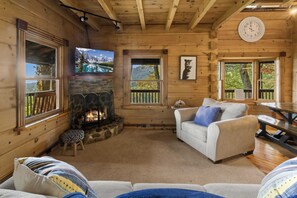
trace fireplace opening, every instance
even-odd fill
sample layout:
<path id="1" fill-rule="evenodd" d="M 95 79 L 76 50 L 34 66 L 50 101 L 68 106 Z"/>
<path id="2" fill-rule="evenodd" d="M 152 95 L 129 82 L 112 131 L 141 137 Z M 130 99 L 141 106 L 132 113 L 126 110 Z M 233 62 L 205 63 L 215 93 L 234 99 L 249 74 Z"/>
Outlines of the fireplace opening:
<path id="1" fill-rule="evenodd" d="M 94 93 L 84 94 L 86 95 L 80 94 L 72 95 L 71 100 L 72 123 L 72 128 L 78 128 L 87 129 L 91 128 L 95 126 L 101 126 L 106 125 L 114 121 L 113 93 L 111 92 L 105 92 L 96 94 Z"/>

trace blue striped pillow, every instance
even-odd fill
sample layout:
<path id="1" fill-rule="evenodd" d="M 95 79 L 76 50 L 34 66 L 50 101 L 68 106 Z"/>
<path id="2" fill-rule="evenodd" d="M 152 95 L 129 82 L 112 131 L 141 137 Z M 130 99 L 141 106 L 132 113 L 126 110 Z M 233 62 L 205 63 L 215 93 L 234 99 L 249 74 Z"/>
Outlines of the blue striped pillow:
<path id="1" fill-rule="evenodd" d="M 14 178 L 16 190 L 20 190 L 33 193 L 50 195 L 53 196 L 61 197 L 74 192 L 79 192 L 86 196 L 86 197 L 95 198 L 97 197 L 94 191 L 88 183 L 86 178 L 74 167 L 64 162 L 55 159 L 50 157 L 35 157 L 19 158 L 15 160 Z"/>
<path id="2" fill-rule="evenodd" d="M 266 175 L 262 181 L 261 186 L 261 187 L 258 194 L 258 198 L 268 198 L 272 197 L 279 198 L 290 198 L 297 197 L 297 157 L 293 158 L 284 162 L 278 166 L 267 175 Z"/>

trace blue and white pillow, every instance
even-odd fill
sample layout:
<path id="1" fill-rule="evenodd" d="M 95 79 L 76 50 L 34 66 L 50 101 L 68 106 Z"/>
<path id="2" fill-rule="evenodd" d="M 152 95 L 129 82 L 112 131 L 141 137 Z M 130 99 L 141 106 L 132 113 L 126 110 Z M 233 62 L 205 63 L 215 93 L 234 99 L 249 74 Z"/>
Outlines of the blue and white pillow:
<path id="1" fill-rule="evenodd" d="M 95 192 L 89 185 L 87 180 L 77 169 L 70 165 L 64 162 L 55 159 L 51 157 L 43 157 L 35 157 L 15 158 L 15 167 L 13 175 L 16 190 L 39 194 L 54 196 L 58 197 L 62 197 L 70 193 L 77 192 L 81 193 L 87 197 L 93 198 L 97 197 Z"/>
<path id="2" fill-rule="evenodd" d="M 297 198 L 297 157 L 292 159 L 291 159 L 284 162 L 278 166 L 263 178 L 261 185 L 261 187 L 258 194 L 258 198 L 293 198 L 293 197 Z"/>

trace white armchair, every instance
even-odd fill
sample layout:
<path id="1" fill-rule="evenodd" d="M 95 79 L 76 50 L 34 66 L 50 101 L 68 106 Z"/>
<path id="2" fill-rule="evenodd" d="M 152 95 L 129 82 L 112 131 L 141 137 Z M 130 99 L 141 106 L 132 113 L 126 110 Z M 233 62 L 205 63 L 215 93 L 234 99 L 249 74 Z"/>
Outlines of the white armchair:
<path id="1" fill-rule="evenodd" d="M 205 97 L 203 105 L 208 106 L 217 106 L 221 108 L 222 112 L 219 117 L 218 120 L 212 123 L 207 127 L 201 126 L 194 123 L 194 118 L 199 107 L 178 109 L 174 112 L 176 120 L 176 132 L 177 138 L 185 142 L 206 156 L 214 162 L 236 155 L 243 153 L 252 153 L 255 146 L 255 134 L 258 128 L 258 122 L 256 117 L 252 115 L 247 115 L 248 106 L 246 104 L 238 103 L 222 103 Z"/>

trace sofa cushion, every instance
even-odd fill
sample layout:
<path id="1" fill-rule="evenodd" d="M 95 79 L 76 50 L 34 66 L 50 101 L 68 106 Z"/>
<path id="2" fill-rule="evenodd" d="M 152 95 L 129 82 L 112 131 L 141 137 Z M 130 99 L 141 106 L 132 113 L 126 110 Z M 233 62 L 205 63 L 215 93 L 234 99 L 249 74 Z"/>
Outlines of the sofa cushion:
<path id="1" fill-rule="evenodd" d="M 248 107 L 246 104 L 240 103 L 222 102 L 220 102 L 210 98 L 204 98 L 203 104 L 202 105 L 218 107 L 220 107 L 222 111 L 221 112 L 221 116 L 219 113 L 217 120 L 224 120 L 228 119 L 241 117 L 247 114 Z"/>
<path id="2" fill-rule="evenodd" d="M 132 184 L 131 182 L 119 181 L 89 181 L 89 183 L 93 190 L 101 197 L 115 197 L 124 193 L 127 193 L 132 191 L 133 189 Z"/>
<path id="3" fill-rule="evenodd" d="M 221 120 L 225 120 L 234 118 L 238 118 L 243 116 L 247 114 L 247 112 L 248 108 L 246 104 L 240 103 L 221 103 L 219 106 L 222 110 L 223 111 L 221 116 Z"/>
<path id="4" fill-rule="evenodd" d="M 181 127 L 183 131 L 185 131 L 192 136 L 202 141 L 202 142 L 206 142 L 207 138 L 207 127 L 199 125 L 198 125 L 193 121 L 184 121 L 186 122 L 182 122 L 182 127 Z"/>
<path id="5" fill-rule="evenodd" d="M 21 191 L 6 189 L 0 189 L 0 197 L 3 198 L 55 198 L 51 196 L 49 196 L 43 195 L 30 193 Z"/>
<path id="6" fill-rule="evenodd" d="M 191 190 L 204 191 L 205 191 L 204 187 L 200 185 L 196 184 L 189 184 L 171 183 L 137 183 L 133 185 L 133 189 L 134 191 L 139 190 L 149 189 L 156 188 L 178 188 Z"/>
<path id="7" fill-rule="evenodd" d="M 141 198 L 139 197 L 146 198 L 181 198 L 179 197 L 188 198 L 195 198 L 199 197 L 208 198 L 221 198 L 221 196 L 219 196 L 205 192 L 192 190 L 185 189 L 169 188 L 158 188 L 154 189 L 148 189 L 136 191 L 121 195 L 116 198 Z"/>
<path id="8" fill-rule="evenodd" d="M 220 108 L 220 107 L 205 106 L 201 106 L 198 110 L 195 117 L 194 122 L 199 125 L 203 126 L 207 126 L 206 127 L 213 122 L 216 121 L 216 120 L 221 109 Z"/>
<path id="9" fill-rule="evenodd" d="M 15 169 L 13 174 L 14 178 L 14 182 L 16 190 L 40 194 L 51 195 L 51 196 L 62 197 L 70 193 L 75 192 L 80 192 L 89 197 L 96 197 L 96 195 L 88 183 L 86 178 L 76 169 L 72 166 L 64 162 L 55 159 L 50 157 L 28 157 L 26 158 L 21 158 L 15 159 Z"/>
<path id="10" fill-rule="evenodd" d="M 267 197 L 279 197 L 283 198 L 296 197 L 297 193 L 297 157 L 294 158 L 286 161 L 281 164 L 264 177 L 261 183 L 261 187 L 259 191 L 258 198 Z"/>

